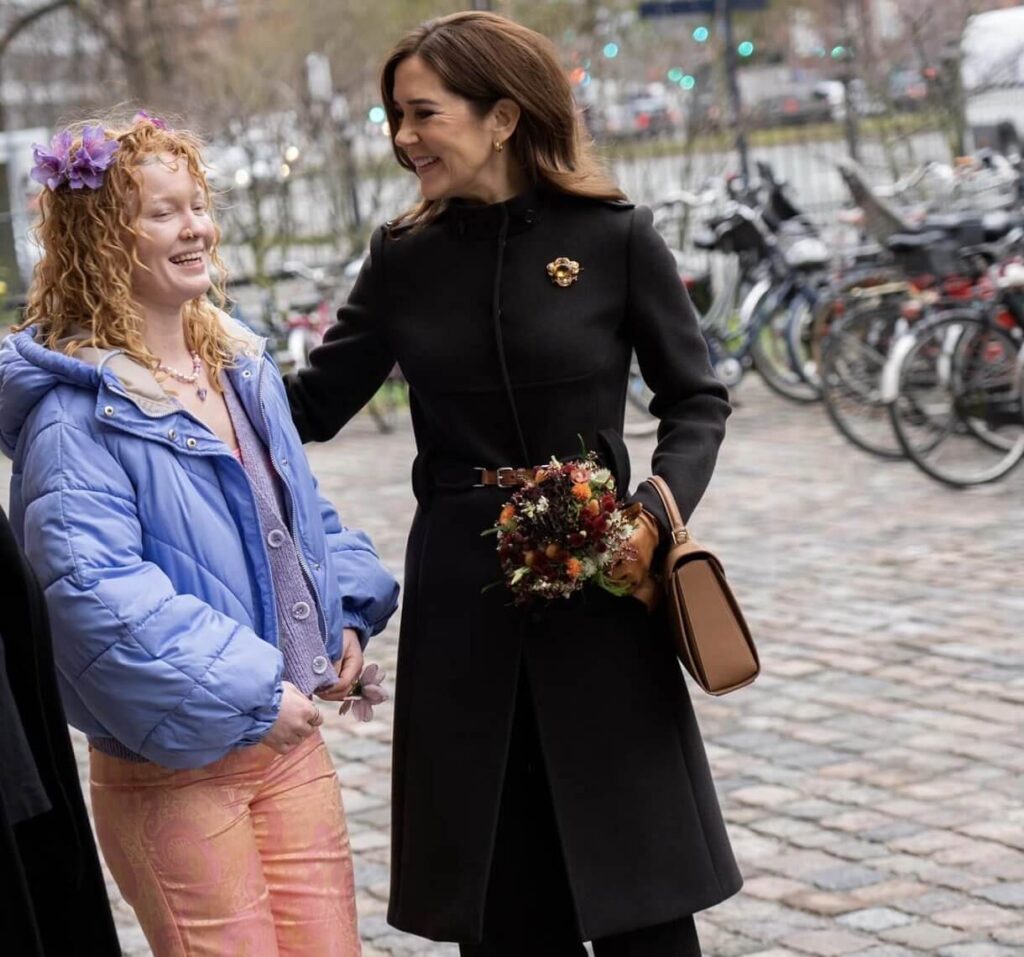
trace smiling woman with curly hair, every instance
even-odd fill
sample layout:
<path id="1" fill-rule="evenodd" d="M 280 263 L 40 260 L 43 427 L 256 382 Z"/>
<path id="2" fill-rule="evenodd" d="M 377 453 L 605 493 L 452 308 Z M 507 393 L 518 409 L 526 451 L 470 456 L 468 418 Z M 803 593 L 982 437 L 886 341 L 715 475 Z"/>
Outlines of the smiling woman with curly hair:
<path id="1" fill-rule="evenodd" d="M 89 737 L 92 804 L 100 846 L 124 897 L 134 907 L 156 957 L 236 953 L 349 957 L 359 953 L 351 856 L 337 778 L 319 730 L 322 717 L 311 696 L 339 703 L 350 696 L 362 667 L 362 647 L 394 611 L 397 588 L 363 533 L 343 527 L 334 509 L 319 493 L 289 415 L 281 378 L 259 339 L 213 305 L 225 277 L 198 138 L 142 113 L 131 124 L 83 125 L 60 132 L 47 148 L 37 147 L 33 177 L 44 185 L 39 236 L 43 248 L 24 326 L 0 347 L 0 444 L 14 462 L 11 491 L 12 525 L 46 591 L 62 698 L 69 721 Z"/>
<path id="2" fill-rule="evenodd" d="M 144 185 L 144 170 L 159 157 L 181 163 L 205 211 L 213 208 L 213 195 L 205 173 L 200 140 L 188 131 L 168 131 L 162 122 L 142 121 L 122 128 L 110 142 L 118 143 L 114 161 L 106 171 L 102 189 L 45 189 L 40 200 L 41 217 L 36 237 L 46 253 L 36 269 L 24 321 L 17 329 L 36 327 L 41 343 L 52 349 L 60 342 L 68 343 L 65 351 L 70 355 L 87 342 L 93 348 L 122 349 L 127 355 L 156 372 L 160 361 L 147 347 L 143 332 L 144 312 L 133 291 L 133 276 L 142 265 L 137 248 L 141 196 Z M 218 376 L 231 358 L 231 342 L 219 323 L 211 321 L 215 314 L 210 298 L 223 307 L 226 269 L 219 253 L 220 232 L 210 217 L 206 257 L 214 275 L 204 270 L 208 294 L 187 299 L 181 310 L 187 337 L 211 372 L 211 384 L 216 390 Z M 72 332 L 87 329 L 88 338 L 74 338 Z M 77 131 L 96 129 L 81 123 Z"/>

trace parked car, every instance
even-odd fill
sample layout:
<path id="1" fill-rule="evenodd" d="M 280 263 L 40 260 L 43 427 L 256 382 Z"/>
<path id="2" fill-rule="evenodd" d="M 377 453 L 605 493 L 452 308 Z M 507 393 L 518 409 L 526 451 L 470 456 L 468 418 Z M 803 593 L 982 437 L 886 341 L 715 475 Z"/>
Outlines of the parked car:
<path id="1" fill-rule="evenodd" d="M 797 126 L 829 122 L 833 119 L 832 108 L 827 100 L 809 93 L 805 94 L 791 93 L 764 98 L 752 107 L 750 118 L 754 125 L 762 127 Z"/>
<path id="2" fill-rule="evenodd" d="M 653 137 L 669 133 L 678 126 L 679 118 L 664 96 L 651 91 L 645 91 L 628 95 L 620 101 L 602 107 L 595 104 L 589 105 L 586 111 L 586 123 L 594 138 L 623 139 Z"/>
<path id="3" fill-rule="evenodd" d="M 892 72 L 889 79 L 889 98 L 894 107 L 901 110 L 912 111 L 923 109 L 926 105 L 929 93 L 928 81 L 920 70 L 914 69 L 899 69 Z"/>

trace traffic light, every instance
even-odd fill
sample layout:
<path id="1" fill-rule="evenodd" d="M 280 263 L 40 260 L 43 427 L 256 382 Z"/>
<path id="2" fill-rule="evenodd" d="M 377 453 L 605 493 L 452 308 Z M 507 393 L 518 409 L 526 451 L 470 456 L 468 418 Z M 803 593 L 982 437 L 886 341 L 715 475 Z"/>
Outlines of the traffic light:
<path id="1" fill-rule="evenodd" d="M 755 44 L 748 40 L 740 43 L 737 48 L 738 55 L 745 58 L 752 56 L 755 50 Z"/>
<path id="2" fill-rule="evenodd" d="M 683 70 L 678 67 L 674 67 L 667 71 L 667 78 L 674 83 L 679 83 L 683 78 L 684 74 Z"/>
<path id="3" fill-rule="evenodd" d="M 708 41 L 710 34 L 709 29 L 705 26 L 699 26 L 692 31 L 692 36 L 695 41 L 699 43 L 703 43 Z"/>
<path id="4" fill-rule="evenodd" d="M 608 59 L 613 59 L 617 57 L 619 53 L 619 45 L 613 42 L 608 42 L 603 48 L 603 56 Z"/>

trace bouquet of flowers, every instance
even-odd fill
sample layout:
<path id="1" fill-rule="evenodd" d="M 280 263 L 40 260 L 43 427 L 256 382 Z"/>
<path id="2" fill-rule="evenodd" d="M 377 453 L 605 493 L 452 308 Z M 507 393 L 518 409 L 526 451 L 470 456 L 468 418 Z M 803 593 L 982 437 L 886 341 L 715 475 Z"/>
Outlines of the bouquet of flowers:
<path id="1" fill-rule="evenodd" d="M 590 583 L 618 596 L 628 594 L 631 586 L 609 579 L 608 572 L 616 562 L 633 557 L 628 542 L 636 530 L 635 520 L 640 511 L 639 504 L 626 507 L 616 496 L 615 480 L 609 470 L 599 466 L 595 452 L 563 463 L 554 457 L 515 492 L 503 508 L 494 527 L 482 533 L 497 535 L 497 552 L 505 580 L 517 604 L 525 604 L 535 598 L 567 598 Z"/>

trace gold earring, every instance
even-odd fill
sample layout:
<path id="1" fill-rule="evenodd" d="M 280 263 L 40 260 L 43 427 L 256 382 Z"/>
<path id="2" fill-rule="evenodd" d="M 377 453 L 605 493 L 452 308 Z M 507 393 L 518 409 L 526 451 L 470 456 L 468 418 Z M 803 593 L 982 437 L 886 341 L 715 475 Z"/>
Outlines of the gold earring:
<path id="1" fill-rule="evenodd" d="M 504 143 L 499 140 L 494 140 L 494 148 L 496 152 L 501 152 L 504 148 Z"/>

